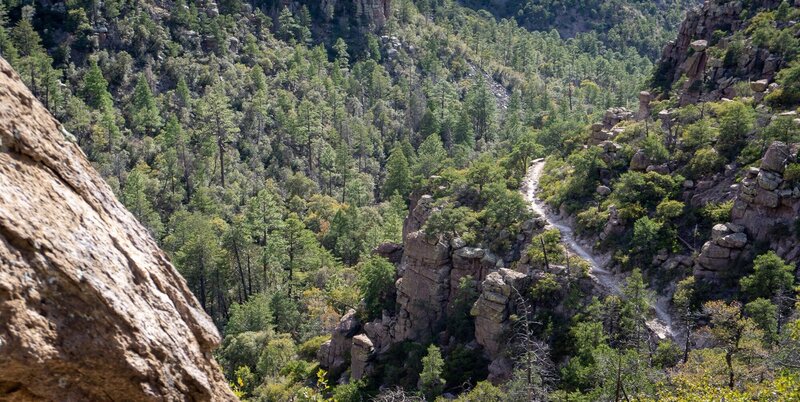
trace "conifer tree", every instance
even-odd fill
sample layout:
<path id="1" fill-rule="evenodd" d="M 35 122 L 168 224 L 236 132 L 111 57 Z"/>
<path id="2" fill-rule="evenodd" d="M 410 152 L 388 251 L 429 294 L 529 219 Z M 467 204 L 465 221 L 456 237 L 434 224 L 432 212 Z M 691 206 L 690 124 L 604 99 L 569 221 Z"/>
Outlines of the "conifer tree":
<path id="1" fill-rule="evenodd" d="M 130 113 L 131 119 L 130 123 L 134 131 L 141 135 L 151 134 L 161 126 L 161 119 L 156 101 L 153 95 L 149 85 L 143 74 L 140 74 L 130 101 Z"/>
<path id="2" fill-rule="evenodd" d="M 402 149 L 398 144 L 392 150 L 387 162 L 386 169 L 386 179 L 383 188 L 383 192 L 384 198 L 389 198 L 394 194 L 400 194 L 403 198 L 407 196 L 411 186 L 411 182 L 409 166 L 408 162 Z"/>

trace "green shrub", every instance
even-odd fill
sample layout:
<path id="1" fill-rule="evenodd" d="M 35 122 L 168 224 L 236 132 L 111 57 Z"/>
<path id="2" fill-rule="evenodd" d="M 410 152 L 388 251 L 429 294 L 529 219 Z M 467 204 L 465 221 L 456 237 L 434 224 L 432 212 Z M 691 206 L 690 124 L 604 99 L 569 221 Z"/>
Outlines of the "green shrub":
<path id="1" fill-rule="evenodd" d="M 794 185 L 800 184 L 800 163 L 789 163 L 785 169 L 784 174 L 784 179 Z"/>
<path id="2" fill-rule="evenodd" d="M 687 165 L 687 169 L 691 178 L 700 178 L 720 171 L 724 167 L 725 161 L 713 148 L 704 148 L 697 151 L 694 156 Z"/>
<path id="3" fill-rule="evenodd" d="M 582 233 L 591 233 L 589 234 L 597 233 L 603 230 L 609 218 L 610 214 L 608 210 L 600 211 L 598 207 L 592 207 L 582 212 L 578 213 L 577 218 L 578 230 Z"/>
<path id="4" fill-rule="evenodd" d="M 720 203 L 709 203 L 701 209 L 701 215 L 712 223 L 712 224 L 729 222 L 731 218 L 731 213 L 733 205 L 733 200 Z"/>
<path id="5" fill-rule="evenodd" d="M 308 360 L 312 360 L 316 359 L 317 353 L 319 349 L 323 343 L 330 339 L 330 335 L 320 335 L 312 338 L 301 344 L 298 349 L 298 355 L 302 358 Z"/>

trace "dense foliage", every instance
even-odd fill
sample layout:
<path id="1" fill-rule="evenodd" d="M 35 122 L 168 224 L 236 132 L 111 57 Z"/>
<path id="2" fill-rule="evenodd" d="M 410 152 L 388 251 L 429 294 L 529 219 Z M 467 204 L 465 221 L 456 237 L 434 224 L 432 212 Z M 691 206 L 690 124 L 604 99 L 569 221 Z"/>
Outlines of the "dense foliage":
<path id="1" fill-rule="evenodd" d="M 345 1 L 324 10 L 318 3 L 224 2 L 109 0 L 56 3 L 0 2 L 0 53 L 14 65 L 33 92 L 64 124 L 63 135 L 80 146 L 120 199 L 168 253 L 205 310 L 226 336 L 217 356 L 236 393 L 251 400 L 431 400 L 451 391 L 462 401 L 555 400 L 670 399 L 744 399 L 754 395 L 788 400 L 798 396 L 797 356 L 800 351 L 800 330 L 794 317 L 792 267 L 773 253 L 761 252 L 729 301 L 706 300 L 703 287 L 688 279 L 680 282 L 674 297 L 684 331 L 702 331 L 714 347 L 698 350 L 649 337 L 646 328 L 653 296 L 648 287 L 654 255 L 697 246 L 697 234 L 730 217 L 731 203 L 721 202 L 700 209 L 685 205 L 678 195 L 685 179 L 702 180 L 733 162 L 753 164 L 773 138 L 796 142 L 799 132 L 789 116 L 758 125 L 761 112 L 749 98 L 679 108 L 677 126 L 666 139 L 649 123 L 627 123 L 618 154 L 628 159 L 640 149 L 650 161 L 678 165 L 677 174 L 631 171 L 624 162 L 604 160 L 597 147 L 586 147 L 586 126 L 611 106 L 631 106 L 650 73 L 654 58 L 688 2 L 508 2 L 499 19 L 451 1 L 397 0 L 382 31 L 350 17 L 332 18 Z M 605 243 L 629 276 L 619 294 L 597 299 L 586 288 L 588 264 L 567 251 L 557 230 L 538 232 L 524 257 L 541 275 L 516 301 L 522 312 L 513 316 L 513 378 L 501 385 L 487 383 L 488 362 L 472 348 L 474 325 L 470 310 L 477 297 L 474 277 L 461 278 L 446 324 L 456 340 L 452 347 L 404 342 L 385 353 L 374 377 L 342 385 L 317 366 L 316 353 L 340 318 L 352 308 L 366 321 L 395 310 L 395 265 L 370 251 L 383 242 L 401 242 L 403 220 L 421 193 L 435 196 L 434 210 L 422 229 L 426 235 L 444 242 L 457 240 L 501 254 L 512 253 L 517 237 L 532 214 L 518 190 L 532 159 L 549 156 L 541 185 L 548 202 L 576 215 L 581 234 L 601 233 L 613 207 L 626 231 Z M 752 37 L 792 58 L 797 54 L 782 22 L 797 14 L 794 8 L 757 15 L 751 27 Z M 767 100 L 772 105 L 796 105 L 796 61 L 777 75 L 784 89 Z M 608 197 L 601 199 L 594 190 L 601 184 L 611 185 Z M 786 180 L 800 180 L 800 168 L 790 166 Z M 657 112 L 674 102 L 667 97 Z"/>

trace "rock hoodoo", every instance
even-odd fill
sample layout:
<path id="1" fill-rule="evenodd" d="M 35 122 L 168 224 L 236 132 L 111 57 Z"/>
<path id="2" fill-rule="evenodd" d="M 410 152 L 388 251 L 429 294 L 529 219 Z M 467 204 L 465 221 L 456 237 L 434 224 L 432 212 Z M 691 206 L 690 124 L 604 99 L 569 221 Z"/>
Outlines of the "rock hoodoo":
<path id="1" fill-rule="evenodd" d="M 0 400 L 175 400 L 222 401 L 235 399 L 210 352 L 219 344 L 219 334 L 184 282 L 142 225 L 127 211 L 54 118 L 38 102 L 6 61 L 0 58 L 0 318 Z"/>
<path id="2" fill-rule="evenodd" d="M 357 321 L 354 310 L 345 315 L 332 333 L 332 339 L 324 343 L 317 354 L 320 365 L 330 371 L 335 379 L 349 371 L 350 379 L 358 379 L 368 375 L 374 368 L 373 363 L 393 345 L 406 341 L 425 342 L 433 339 L 452 336 L 446 332 L 446 322 L 454 302 L 458 297 L 458 289 L 463 278 L 469 277 L 479 299 L 472 310 L 475 320 L 476 337 L 486 356 L 494 360 L 499 355 L 507 341 L 501 337 L 509 326 L 508 318 L 513 308 L 512 286 L 523 290 L 530 278 L 524 274 L 504 268 L 504 260 L 486 249 L 467 246 L 463 240 L 458 238 L 447 241 L 442 238 L 426 235 L 421 228 L 435 208 L 432 196 L 424 195 L 414 201 L 404 224 L 403 244 L 383 244 L 372 252 L 391 258 L 398 265 L 396 312 L 385 312 L 381 318 L 362 324 Z M 528 240 L 533 225 L 529 224 L 524 240 Z"/>
<path id="3" fill-rule="evenodd" d="M 744 22 L 741 17 L 742 12 L 754 12 L 745 8 L 749 6 L 771 8 L 781 3 L 776 0 L 762 0 L 748 4 L 740 1 L 721 2 L 715 1 L 706 1 L 702 7 L 689 11 L 681 26 L 676 40 L 670 42 L 664 47 L 659 65 L 658 71 L 666 89 L 685 75 L 686 79 L 681 88 L 680 105 L 696 103 L 701 97 L 705 100 L 716 100 L 724 97 L 733 98 L 736 94 L 736 83 L 740 81 L 759 82 L 752 90 L 764 93 L 767 84 L 780 67 L 781 57 L 771 53 L 766 49 L 761 49 L 748 45 L 735 58 L 727 61 L 712 57 L 707 50 L 714 42 L 714 32 L 718 30 L 727 31 L 736 31 L 741 29 Z"/>

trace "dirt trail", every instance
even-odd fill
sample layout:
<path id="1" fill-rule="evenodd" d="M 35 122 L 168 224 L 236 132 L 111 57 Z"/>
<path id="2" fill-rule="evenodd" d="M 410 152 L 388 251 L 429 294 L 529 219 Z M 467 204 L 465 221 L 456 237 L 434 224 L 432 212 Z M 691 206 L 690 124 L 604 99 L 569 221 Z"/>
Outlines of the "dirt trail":
<path id="1" fill-rule="evenodd" d="M 533 211 L 545 218 L 549 226 L 558 229 L 561 233 L 562 241 L 570 252 L 587 261 L 590 265 L 589 275 L 601 286 L 614 294 L 620 294 L 623 285 L 624 279 L 607 270 L 610 259 L 608 255 L 596 254 L 592 251 L 592 247 L 578 239 L 569 223 L 549 209 L 537 196 L 538 187 L 544 164 L 544 159 L 538 159 L 533 162 L 524 179 L 521 189 L 523 195 Z M 672 321 L 668 311 L 669 300 L 665 297 L 658 296 L 651 306 L 656 317 L 647 322 L 648 328 L 656 334 L 660 339 L 673 338 Z"/>

